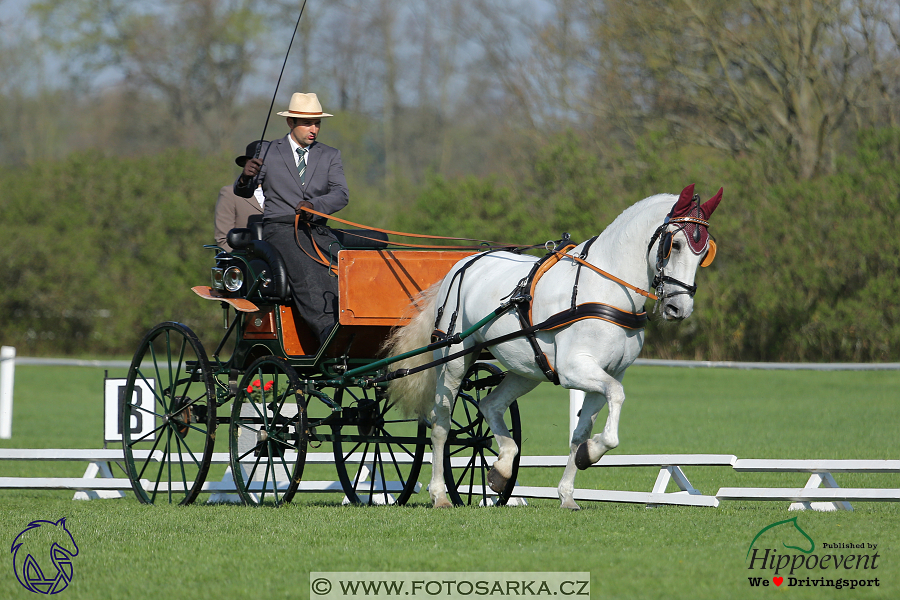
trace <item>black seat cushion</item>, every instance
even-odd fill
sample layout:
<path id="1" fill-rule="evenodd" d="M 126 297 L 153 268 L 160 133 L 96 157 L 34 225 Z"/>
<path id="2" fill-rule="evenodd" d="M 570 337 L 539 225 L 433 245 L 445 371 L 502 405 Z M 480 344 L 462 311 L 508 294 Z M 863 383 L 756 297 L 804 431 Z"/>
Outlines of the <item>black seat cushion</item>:
<path id="1" fill-rule="evenodd" d="M 243 250 L 247 248 L 254 239 L 258 239 L 252 230 L 247 228 L 233 228 L 227 234 L 226 239 L 229 246 L 235 250 Z"/>
<path id="2" fill-rule="evenodd" d="M 382 249 L 387 247 L 388 237 L 386 233 L 363 229 L 332 229 L 334 234 L 342 248 L 363 249 Z"/>
<path id="3" fill-rule="evenodd" d="M 254 238 L 258 240 L 263 240 L 263 230 L 262 215 L 253 215 L 248 218 L 248 222 L 247 227 L 251 231 Z"/>

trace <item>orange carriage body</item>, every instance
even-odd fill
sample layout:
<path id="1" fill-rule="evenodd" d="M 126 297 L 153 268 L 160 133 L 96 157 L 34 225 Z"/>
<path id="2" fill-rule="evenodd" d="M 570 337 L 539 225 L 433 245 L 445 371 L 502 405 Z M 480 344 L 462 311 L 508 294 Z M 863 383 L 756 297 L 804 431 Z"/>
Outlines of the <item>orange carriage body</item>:
<path id="1" fill-rule="evenodd" d="M 374 357 L 393 327 L 406 324 L 413 315 L 409 311 L 409 307 L 416 295 L 442 279 L 457 262 L 474 253 L 461 251 L 341 250 L 338 257 L 339 301 L 339 320 L 341 327 L 329 346 L 329 354 L 339 355 L 349 350 L 349 355 L 355 357 Z M 289 356 L 309 355 L 319 346 L 293 306 L 279 306 L 284 353 Z"/>

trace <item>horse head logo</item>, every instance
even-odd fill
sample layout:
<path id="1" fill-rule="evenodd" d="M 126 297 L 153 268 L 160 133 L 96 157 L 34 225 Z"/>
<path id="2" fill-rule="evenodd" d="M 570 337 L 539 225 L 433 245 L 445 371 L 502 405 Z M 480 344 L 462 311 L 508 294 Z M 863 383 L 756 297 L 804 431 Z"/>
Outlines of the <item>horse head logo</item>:
<path id="1" fill-rule="evenodd" d="M 747 552 L 747 557 L 750 557 L 750 553 L 758 539 L 766 532 L 773 532 L 774 538 L 781 542 L 781 545 L 785 548 L 797 550 L 806 554 L 812 553 L 815 548 L 815 544 L 812 538 L 801 528 L 797 522 L 797 516 L 793 518 L 773 523 L 767 526 L 757 533 L 750 545 Z"/>
<path id="2" fill-rule="evenodd" d="M 43 594 L 55 594 L 64 590 L 72 579 L 74 570 L 72 560 L 78 553 L 78 548 L 71 534 L 66 527 L 65 517 L 55 522 L 41 520 L 32 522 L 14 540 L 11 549 L 16 577 L 23 587 L 33 592 Z"/>

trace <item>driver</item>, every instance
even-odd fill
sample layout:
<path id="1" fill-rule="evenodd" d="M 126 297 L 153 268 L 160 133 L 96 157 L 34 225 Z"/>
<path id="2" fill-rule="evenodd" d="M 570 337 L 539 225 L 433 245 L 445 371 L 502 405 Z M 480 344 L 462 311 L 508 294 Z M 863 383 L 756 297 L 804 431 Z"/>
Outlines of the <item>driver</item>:
<path id="1" fill-rule="evenodd" d="M 262 144 L 259 158 L 252 158 L 247 161 L 233 188 L 236 195 L 247 198 L 252 196 L 257 186 L 261 185 L 266 199 L 263 217 L 263 238 L 277 249 L 284 259 L 293 298 L 299 313 L 322 345 L 338 320 L 338 282 L 331 272 L 329 248 L 338 241 L 325 225 L 326 218 L 312 215 L 301 209 L 305 207 L 326 214 L 333 214 L 348 204 L 349 194 L 339 150 L 320 143 L 317 139 L 323 119 L 334 116 L 324 112 L 315 93 L 294 93 L 287 110 L 276 114 L 285 117 L 289 132 L 284 138 Z M 300 219 L 295 235 L 295 215 Z"/>

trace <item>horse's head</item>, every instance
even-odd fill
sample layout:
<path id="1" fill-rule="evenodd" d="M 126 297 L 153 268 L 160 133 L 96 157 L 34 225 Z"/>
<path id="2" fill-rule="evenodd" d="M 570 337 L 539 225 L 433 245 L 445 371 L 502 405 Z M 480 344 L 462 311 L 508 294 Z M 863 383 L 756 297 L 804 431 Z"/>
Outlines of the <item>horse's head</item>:
<path id="1" fill-rule="evenodd" d="M 66 519 L 62 518 L 55 522 L 51 521 L 39 520 L 29 523 L 28 527 L 19 534 L 14 541 L 11 550 L 14 552 L 28 541 L 32 539 L 37 540 L 42 540 L 36 543 L 59 546 L 74 557 L 78 554 L 78 548 L 73 537 L 66 526 Z M 41 533 L 40 537 L 36 537 L 38 531 Z"/>
<path id="2" fill-rule="evenodd" d="M 658 297 L 656 308 L 665 320 L 681 320 L 691 315 L 693 308 L 693 297 L 697 287 L 694 283 L 697 267 L 711 265 L 716 253 L 716 243 L 708 233 L 709 219 L 721 200 L 723 191 L 721 187 L 715 196 L 701 206 L 699 195 L 694 194 L 694 184 L 684 189 L 663 223 L 657 228 L 648 246 L 648 257 L 655 270 L 653 285 Z"/>

